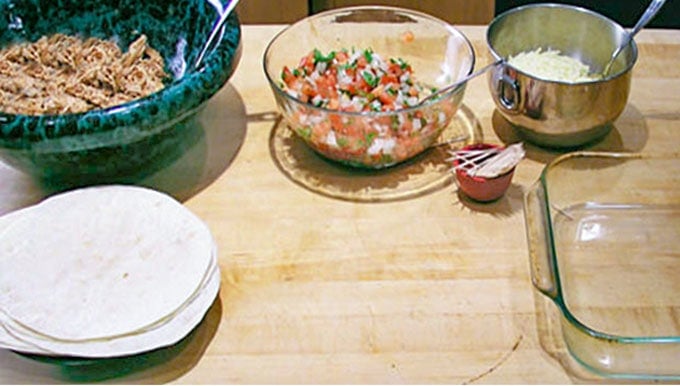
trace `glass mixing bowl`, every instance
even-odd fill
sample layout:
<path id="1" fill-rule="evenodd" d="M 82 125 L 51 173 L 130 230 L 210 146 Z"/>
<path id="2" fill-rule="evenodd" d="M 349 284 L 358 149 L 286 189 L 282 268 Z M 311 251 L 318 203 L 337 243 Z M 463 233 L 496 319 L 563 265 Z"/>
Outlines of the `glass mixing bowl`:
<path id="1" fill-rule="evenodd" d="M 420 105 L 389 111 L 368 111 L 354 112 L 317 106 L 287 92 L 282 81 L 283 67 L 295 68 L 300 60 L 315 49 L 322 53 L 354 48 L 358 50 L 370 49 L 385 59 L 399 59 L 411 65 L 415 79 L 429 89 L 450 86 L 471 73 L 474 67 L 475 55 L 470 42 L 460 31 L 443 21 L 423 13 L 391 7 L 366 6 L 335 9 L 305 18 L 281 31 L 269 44 L 263 58 L 264 70 L 280 110 L 288 126 L 314 150 L 325 157 L 348 165 L 367 168 L 385 168 L 413 157 L 436 143 L 441 133 L 450 123 L 463 99 L 465 82 Z"/>

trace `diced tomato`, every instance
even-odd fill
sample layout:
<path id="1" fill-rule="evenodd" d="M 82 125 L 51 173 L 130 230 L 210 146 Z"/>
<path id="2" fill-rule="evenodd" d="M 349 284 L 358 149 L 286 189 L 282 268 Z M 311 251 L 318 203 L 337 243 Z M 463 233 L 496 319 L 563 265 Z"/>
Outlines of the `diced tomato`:
<path id="1" fill-rule="evenodd" d="M 331 110 L 339 110 L 340 106 L 340 103 L 336 94 L 336 96 L 330 99 L 328 103 L 327 108 Z"/>
<path id="2" fill-rule="evenodd" d="M 342 132 L 342 131 L 344 124 L 343 124 L 341 115 L 333 113 L 329 114 L 329 119 L 331 124 L 331 128 L 336 131 L 338 132 Z"/>
<path id="3" fill-rule="evenodd" d="M 292 85 L 297 79 L 292 72 L 287 66 L 284 66 L 282 73 L 282 79 L 285 84 L 290 88 Z"/>
<path id="4" fill-rule="evenodd" d="M 388 107 L 393 107 L 394 104 L 396 99 L 393 95 L 388 94 L 387 92 L 383 91 L 378 95 L 378 99 L 385 105 L 390 106 Z"/>
<path id="5" fill-rule="evenodd" d="M 311 100 L 316 94 L 312 86 L 305 82 L 302 86 L 300 94 L 300 98 L 303 102 L 307 102 Z"/>
<path id="6" fill-rule="evenodd" d="M 310 139 L 316 143 L 325 143 L 327 136 L 331 129 L 331 124 L 327 121 L 322 121 L 313 128 L 311 137 Z"/>
<path id="7" fill-rule="evenodd" d="M 404 43 L 411 43 L 415 40 L 415 36 L 413 32 L 411 31 L 407 31 L 402 34 L 401 38 Z"/>
<path id="8" fill-rule="evenodd" d="M 327 99 L 330 98 L 336 98 L 338 92 L 336 87 L 337 85 L 337 80 L 335 76 L 331 74 L 327 76 L 323 76 L 319 77 L 316 81 L 317 91 L 320 96 Z"/>
<path id="9" fill-rule="evenodd" d="M 343 51 L 338 51 L 335 57 L 338 63 L 338 64 L 342 64 L 346 63 L 349 59 L 349 56 L 347 52 Z"/>
<path id="10" fill-rule="evenodd" d="M 380 83 L 382 85 L 383 85 L 393 84 L 398 87 L 399 79 L 397 75 L 388 73 L 381 78 Z"/>
<path id="11" fill-rule="evenodd" d="M 332 158 L 368 165 L 379 165 L 384 162 L 391 162 L 402 160 L 423 150 L 421 140 L 427 136 L 439 135 L 442 128 L 438 115 L 421 111 L 399 113 L 400 117 L 389 114 L 373 116 L 370 120 L 332 112 L 337 111 L 368 112 L 397 110 L 397 100 L 419 97 L 422 87 L 416 83 L 411 66 L 399 58 L 384 61 L 370 49 L 359 52 L 342 49 L 328 54 L 315 50 L 303 57 L 296 68 L 283 67 L 281 78 L 284 87 L 304 103 L 311 103 L 329 110 L 325 115 L 326 119 L 315 120 L 314 124 L 309 124 L 309 115 L 319 113 L 316 108 L 307 109 L 303 106 L 294 113 L 293 121 L 304 121 L 304 138 L 320 152 Z M 374 138 L 391 139 L 396 142 L 388 150 L 380 149 L 372 154 L 368 153 Z M 331 129 L 335 134 L 336 144 L 328 141 Z M 406 34 L 402 38 L 413 42 L 414 36 Z M 449 117 L 450 113 L 444 105 L 441 110 Z M 352 103 L 345 103 L 343 98 L 348 98 Z"/>
<path id="12" fill-rule="evenodd" d="M 314 60 L 312 52 L 302 59 L 300 64 L 299 67 L 304 70 L 305 74 L 311 74 L 314 70 L 315 65 L 314 64 Z"/>
<path id="13" fill-rule="evenodd" d="M 389 73 L 396 76 L 397 77 L 401 76 L 403 73 L 404 72 L 401 67 L 398 63 L 391 62 L 389 65 L 388 70 Z"/>

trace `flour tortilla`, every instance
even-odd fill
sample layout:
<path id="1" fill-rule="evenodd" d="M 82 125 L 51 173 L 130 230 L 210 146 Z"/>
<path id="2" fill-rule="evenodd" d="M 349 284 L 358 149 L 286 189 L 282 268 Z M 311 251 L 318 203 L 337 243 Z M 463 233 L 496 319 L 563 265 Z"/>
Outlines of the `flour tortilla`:
<path id="1" fill-rule="evenodd" d="M 0 307 L 10 319 L 38 335 L 59 341 L 74 343 L 110 339 L 146 329 L 166 319 L 189 301 L 205 283 L 206 274 L 214 263 L 214 241 L 206 225 L 182 205 L 167 195 L 146 188 L 127 186 L 104 186 L 77 190 L 54 196 L 33 207 L 11 214 L 0 222 L 5 225 L 0 231 Z"/>
<path id="2" fill-rule="evenodd" d="M 46 353 L 45 351 L 34 345 L 29 343 L 17 336 L 8 325 L 13 322 L 4 313 L 0 311 L 0 347 L 16 351 L 30 353 Z"/>
<path id="3" fill-rule="evenodd" d="M 209 278 L 196 296 L 183 307 L 180 312 L 155 328 L 115 338 L 89 341 L 85 342 L 69 342 L 55 341 L 36 336 L 18 326 L 10 320 L 3 326 L 13 341 L 4 347 L 23 353 L 51 356 L 68 356 L 86 358 L 96 358 L 117 357 L 141 353 L 175 344 L 187 335 L 199 324 L 214 301 L 219 291 L 220 283 L 220 271 L 215 259 L 215 263 L 210 270 Z M 0 344 L 2 341 L 3 332 L 0 328 Z"/>

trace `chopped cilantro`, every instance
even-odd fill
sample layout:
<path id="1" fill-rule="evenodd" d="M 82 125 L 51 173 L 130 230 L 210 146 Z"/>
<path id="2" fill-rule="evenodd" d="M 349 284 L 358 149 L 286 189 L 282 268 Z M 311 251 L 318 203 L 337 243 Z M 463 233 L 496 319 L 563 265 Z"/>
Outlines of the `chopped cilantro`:
<path id="1" fill-rule="evenodd" d="M 345 137 L 338 137 L 337 136 L 336 141 L 339 147 L 343 148 L 348 146 L 349 144 L 349 142 L 347 138 Z"/>
<path id="2" fill-rule="evenodd" d="M 373 51 L 370 49 L 365 49 L 363 53 L 364 57 L 368 63 L 371 63 L 373 59 Z"/>
<path id="3" fill-rule="evenodd" d="M 369 71 L 362 71 L 361 75 L 368 85 L 372 88 L 378 87 L 377 86 L 380 80 Z"/>
<path id="4" fill-rule="evenodd" d="M 392 155 L 383 153 L 381 153 L 381 157 L 380 162 L 385 165 L 390 164 L 394 162 Z"/>
<path id="5" fill-rule="evenodd" d="M 298 127 L 297 132 L 301 137 L 307 140 L 310 140 L 311 138 L 312 130 L 313 130 L 311 126 L 305 126 L 301 127 Z"/>
<path id="6" fill-rule="evenodd" d="M 394 64 L 396 64 L 403 70 L 407 69 L 408 65 L 409 64 L 402 59 L 400 58 L 390 58 L 390 62 Z"/>
<path id="7" fill-rule="evenodd" d="M 372 132 L 365 135 L 365 140 L 366 146 L 369 146 L 373 141 L 377 134 L 374 132 Z"/>
<path id="8" fill-rule="evenodd" d="M 396 115 L 392 115 L 391 118 L 391 122 L 390 127 L 394 132 L 398 131 L 400 126 L 399 117 Z"/>
<path id="9" fill-rule="evenodd" d="M 326 56 L 323 55 L 320 50 L 316 49 L 315 48 L 313 52 L 314 56 L 314 62 L 315 64 L 321 62 L 330 62 L 335 58 L 336 52 L 332 51 Z"/>

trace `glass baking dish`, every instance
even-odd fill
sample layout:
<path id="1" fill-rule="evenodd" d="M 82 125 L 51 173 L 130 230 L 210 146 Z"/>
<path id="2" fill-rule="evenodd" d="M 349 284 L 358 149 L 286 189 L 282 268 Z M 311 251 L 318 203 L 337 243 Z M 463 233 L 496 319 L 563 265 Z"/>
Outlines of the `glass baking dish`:
<path id="1" fill-rule="evenodd" d="M 525 195 L 525 217 L 533 285 L 556 305 L 560 315 L 561 335 L 570 354 L 577 363 L 598 377 L 618 379 L 667 380 L 680 380 L 680 159 L 677 155 L 649 155 L 624 153 L 575 152 L 561 156 L 546 166 L 539 179 Z"/>

